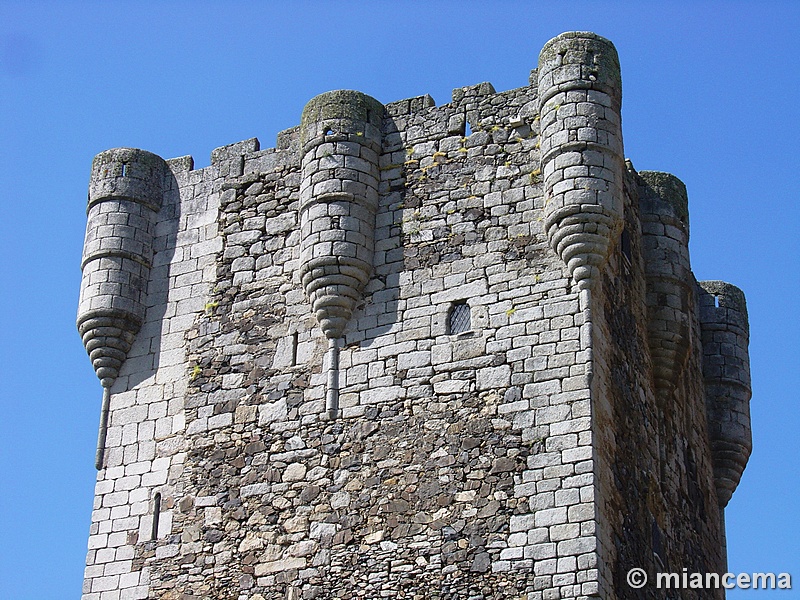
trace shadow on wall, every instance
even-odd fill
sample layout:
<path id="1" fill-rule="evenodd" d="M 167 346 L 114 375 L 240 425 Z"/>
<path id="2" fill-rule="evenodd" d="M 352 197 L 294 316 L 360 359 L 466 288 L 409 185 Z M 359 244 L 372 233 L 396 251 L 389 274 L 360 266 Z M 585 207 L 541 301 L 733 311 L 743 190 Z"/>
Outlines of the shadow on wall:
<path id="1" fill-rule="evenodd" d="M 167 311 L 170 306 L 169 301 L 172 262 L 175 254 L 178 229 L 181 215 L 180 192 L 177 181 L 172 171 L 168 170 L 165 177 L 163 205 L 157 216 L 153 246 L 153 263 L 147 288 L 145 320 L 136 341 L 130 351 L 128 360 L 121 370 L 121 375 L 128 375 L 125 389 L 129 391 L 155 375 L 160 365 L 164 335 L 163 327 L 169 323 Z"/>

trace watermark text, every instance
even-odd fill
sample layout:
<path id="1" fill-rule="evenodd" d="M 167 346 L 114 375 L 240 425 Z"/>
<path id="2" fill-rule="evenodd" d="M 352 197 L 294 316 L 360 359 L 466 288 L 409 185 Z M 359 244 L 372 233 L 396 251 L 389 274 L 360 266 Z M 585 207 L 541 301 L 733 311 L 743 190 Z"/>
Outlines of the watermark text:
<path id="1" fill-rule="evenodd" d="M 726 573 L 722 574 L 714 573 L 689 572 L 685 567 L 680 573 L 656 573 L 654 584 L 657 589 L 758 589 L 792 589 L 790 573 Z M 642 588 L 648 584 L 649 577 L 646 571 L 640 568 L 634 568 L 628 571 L 626 579 L 629 586 L 636 589 Z"/>

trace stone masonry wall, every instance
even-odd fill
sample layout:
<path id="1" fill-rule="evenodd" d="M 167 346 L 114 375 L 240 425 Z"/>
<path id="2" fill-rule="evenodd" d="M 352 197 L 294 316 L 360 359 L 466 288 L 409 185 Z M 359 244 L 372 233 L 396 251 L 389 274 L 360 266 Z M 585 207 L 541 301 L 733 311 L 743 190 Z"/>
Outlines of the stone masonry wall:
<path id="1" fill-rule="evenodd" d="M 83 597 L 145 598 L 148 592 L 148 571 L 135 564 L 136 547 L 153 537 L 154 494 L 158 491 L 165 499 L 155 534 L 166 537 L 171 532 L 172 484 L 181 471 L 185 457 L 183 436 L 185 429 L 184 401 L 187 387 L 185 333 L 202 307 L 215 273 L 214 259 L 221 246 L 216 223 L 218 201 L 204 177 L 208 171 L 191 171 L 191 158 L 169 160 L 170 173 L 166 177 L 164 200 L 154 232 L 154 252 L 148 288 L 146 317 L 111 390 L 110 412 L 103 460 L 96 485 Z"/>
<path id="2" fill-rule="evenodd" d="M 567 586 L 570 596 L 593 581 L 592 467 L 588 433 L 589 405 L 579 338 L 581 312 L 561 262 L 549 252 L 541 230 L 542 197 L 538 171 L 534 86 L 496 95 L 488 84 L 456 90 L 454 103 L 435 109 L 424 97 L 389 105 L 381 167 L 381 206 L 377 216 L 375 274 L 347 333 L 341 355 L 341 420 L 324 420 L 323 340 L 297 279 L 297 190 L 299 174 L 296 132 L 285 133 L 282 148 L 260 152 L 245 144 L 218 151 L 211 168 L 183 175 L 206 182 L 204 192 L 219 200 L 219 248 L 213 280 L 173 259 L 172 272 L 204 290 L 178 302 L 189 354 L 162 346 L 159 371 L 174 384 L 182 425 L 179 453 L 157 463 L 168 479 L 139 492 L 142 515 L 124 547 L 152 598 L 171 592 L 205 595 L 297 593 L 299 597 L 376 597 L 389 592 L 412 597 L 509 596 Z M 134 419 L 150 440 L 149 411 L 120 412 L 126 398 L 164 393 L 147 387 L 113 395 L 109 465 L 116 464 L 117 423 Z M 445 326 L 451 304 L 463 299 L 471 306 L 472 332 L 450 337 Z M 113 579 L 95 579 L 89 570 L 87 599 L 114 587 Z M 152 496 L 161 492 L 160 534 L 152 540 Z M 119 484 L 108 469 L 97 500 L 106 507 L 105 486 Z M 155 445 L 167 449 L 165 424 L 159 422 Z M 515 130 L 507 121 L 521 111 L 530 118 Z M 464 137 L 465 115 L 473 120 L 473 134 Z M 125 366 L 142 369 L 135 350 Z M 146 326 L 137 347 L 149 342 Z M 164 363 L 164 349 L 176 362 Z"/>
<path id="3" fill-rule="evenodd" d="M 705 404 L 697 400 L 704 397 L 701 369 L 702 359 L 697 342 L 700 334 L 696 298 L 691 298 L 689 311 L 692 316 L 686 344 L 694 349 L 685 363 L 674 375 L 673 387 L 663 404 L 657 398 L 659 374 L 654 370 L 656 362 L 648 351 L 653 334 L 648 329 L 644 245 L 651 242 L 643 232 L 658 233 L 652 222 L 642 220 L 635 190 L 638 176 L 629 165 L 628 189 L 625 227 L 631 238 L 629 259 L 619 245 L 612 254 L 600 288 L 594 290 L 595 363 L 593 389 L 597 458 L 599 542 L 603 598 L 662 598 L 664 592 L 649 585 L 639 591 L 628 586 L 625 578 L 630 568 L 643 568 L 652 576 L 659 572 L 724 572 L 724 534 L 715 490 Z M 681 590 L 681 598 L 720 598 L 725 596 L 717 590 Z M 660 240 L 660 247 L 669 247 L 670 242 Z"/>

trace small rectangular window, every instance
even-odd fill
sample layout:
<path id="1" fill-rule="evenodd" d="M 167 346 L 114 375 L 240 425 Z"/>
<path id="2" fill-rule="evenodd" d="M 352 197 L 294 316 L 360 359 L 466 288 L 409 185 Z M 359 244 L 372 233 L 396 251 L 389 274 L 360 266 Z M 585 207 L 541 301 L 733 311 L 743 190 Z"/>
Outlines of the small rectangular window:
<path id="1" fill-rule="evenodd" d="M 448 325 L 449 333 L 453 335 L 465 332 L 471 330 L 471 319 L 470 308 L 466 301 L 455 303 L 451 308 L 448 320 Z"/>

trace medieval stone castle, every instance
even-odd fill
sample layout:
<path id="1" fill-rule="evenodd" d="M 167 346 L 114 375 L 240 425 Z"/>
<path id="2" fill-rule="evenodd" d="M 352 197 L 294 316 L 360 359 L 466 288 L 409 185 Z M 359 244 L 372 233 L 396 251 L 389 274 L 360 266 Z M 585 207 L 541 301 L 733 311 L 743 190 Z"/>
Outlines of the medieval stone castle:
<path id="1" fill-rule="evenodd" d="M 324 93 L 308 102 L 297 126 L 279 134 L 276 147 L 262 150 L 256 138 L 216 149 L 209 167 L 194 170 L 191 156 L 165 160 L 144 150 L 120 148 L 100 153 L 92 164 L 78 327 L 104 391 L 97 458 L 97 481 L 83 600 L 546 599 L 667 598 L 662 590 L 629 587 L 628 570 L 718 572 L 726 568 L 723 510 L 738 483 L 750 453 L 748 327 L 743 293 L 727 282 L 696 282 L 689 266 L 686 187 L 672 174 L 636 170 L 622 153 L 620 68 L 613 44 L 593 33 L 569 32 L 548 41 L 526 87 L 497 93 L 488 82 L 454 90 L 452 102 L 437 107 L 428 95 L 385 104 L 355 90 Z M 721 598 L 722 590 L 682 590 L 675 598 Z"/>

